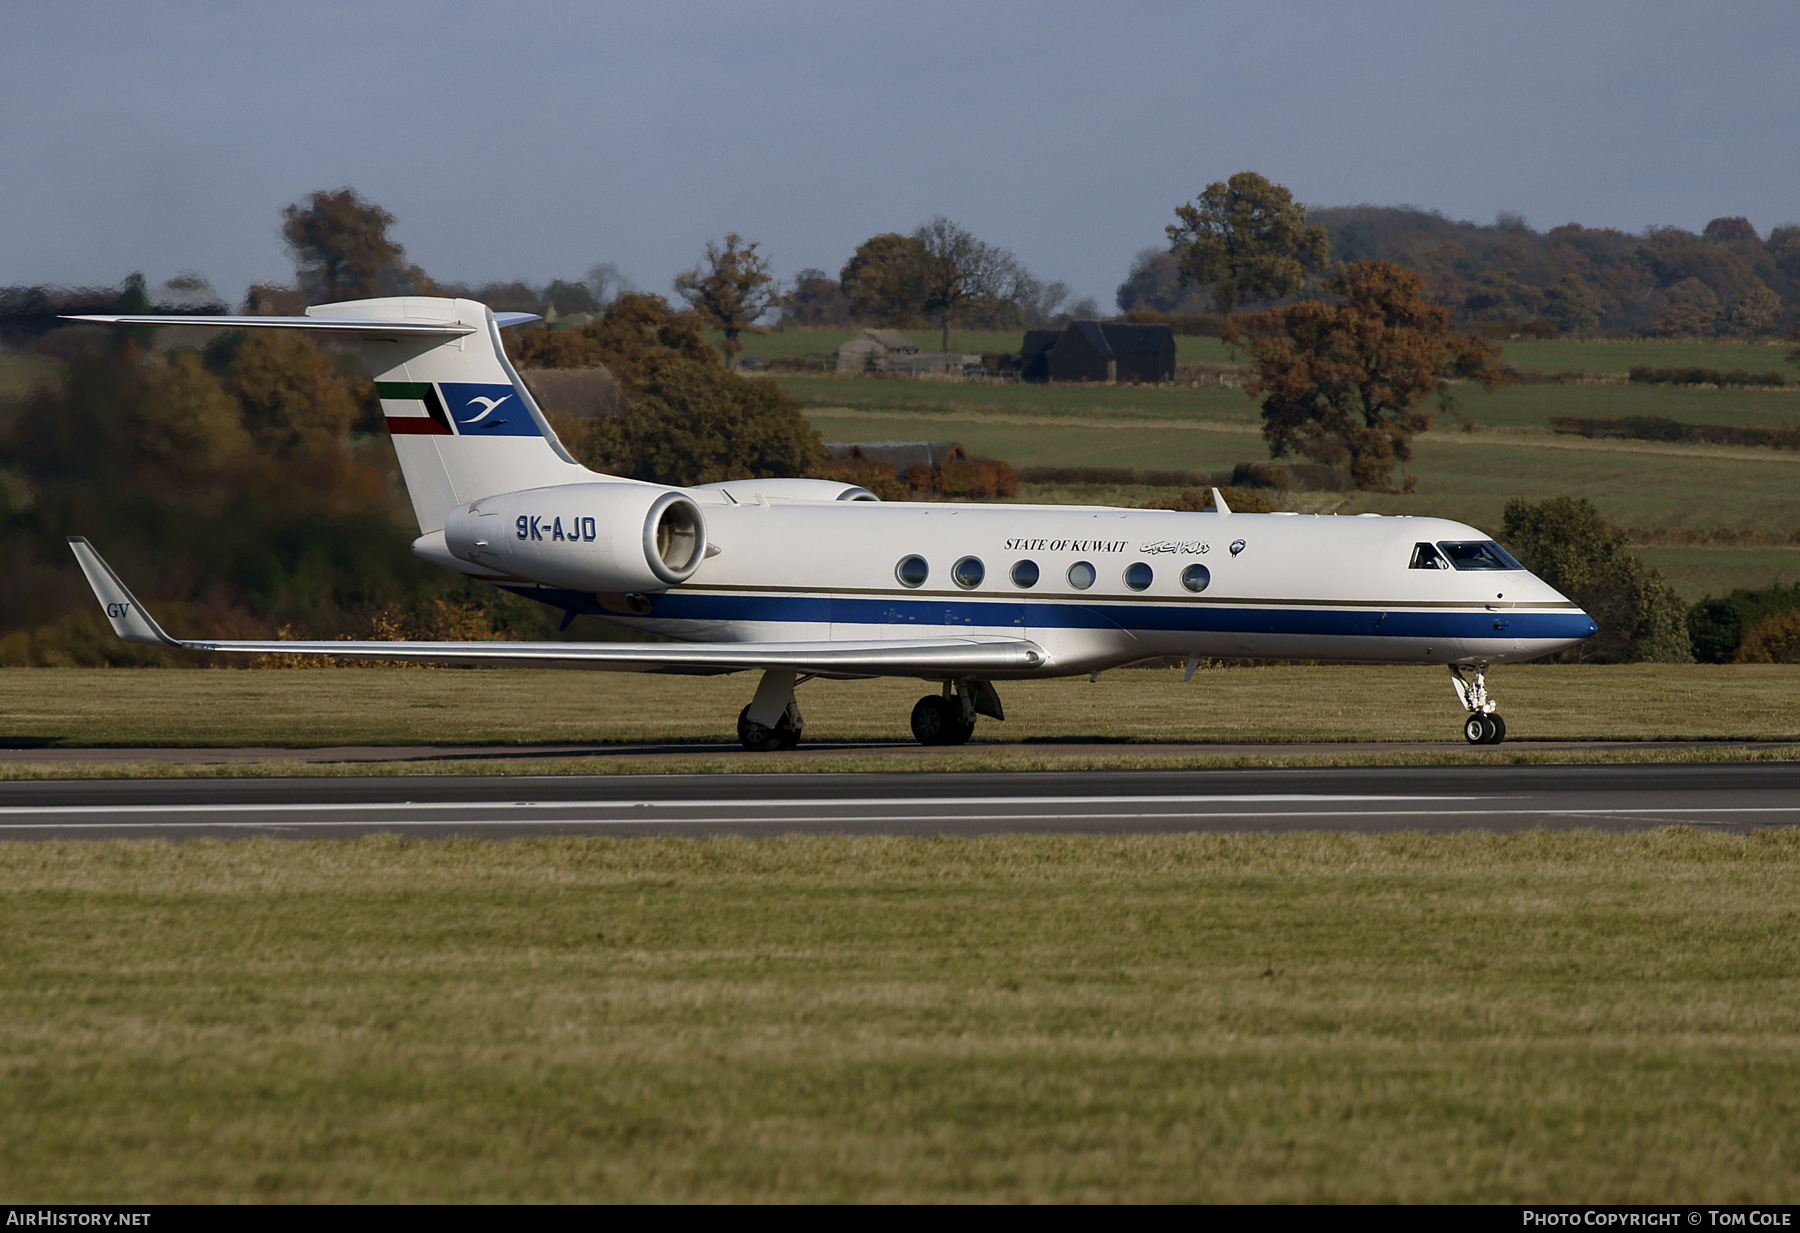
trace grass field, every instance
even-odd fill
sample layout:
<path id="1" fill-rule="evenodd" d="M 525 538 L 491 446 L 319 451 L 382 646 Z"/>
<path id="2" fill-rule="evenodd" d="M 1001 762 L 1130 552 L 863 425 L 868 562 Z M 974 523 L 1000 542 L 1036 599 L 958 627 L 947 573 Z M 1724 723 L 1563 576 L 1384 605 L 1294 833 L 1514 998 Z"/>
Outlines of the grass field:
<path id="1" fill-rule="evenodd" d="M 1037 385 L 996 381 L 944 382 L 900 378 L 838 377 L 780 374 L 772 378 L 810 408 L 988 417 L 1022 415 L 1048 419 L 1094 417 L 1234 422 L 1261 429 L 1259 404 L 1242 391 L 1217 387 Z M 1790 425 L 1800 421 L 1800 386 L 1783 391 L 1658 386 L 1515 384 L 1488 393 L 1473 385 L 1458 391 L 1458 409 L 1480 428 L 1550 428 L 1551 416 L 1658 417 L 1698 424 Z M 1455 419 L 1441 416 L 1438 431 L 1458 431 Z"/>
<path id="2" fill-rule="evenodd" d="M 1582 438 L 1551 430 L 1551 416 L 1660 417 L 1698 424 L 1790 425 L 1800 421 L 1800 391 L 1729 390 L 1607 385 L 1513 385 L 1489 394 L 1470 386 L 1458 399 L 1474 430 L 1461 432 L 1451 420 L 1414 440 L 1414 458 L 1397 470 L 1417 477 L 1415 494 L 1276 493 L 1283 507 L 1311 513 L 1433 514 L 1498 532 L 1507 499 L 1587 498 L 1615 525 L 1649 533 L 1659 546 L 1651 559 L 1686 601 L 1795 577 L 1785 552 L 1800 539 L 1800 453 L 1767 449 Z M 777 378 L 806 405 L 812 425 L 829 441 L 958 440 L 975 454 L 1001 458 L 1018 468 L 1099 466 L 1218 473 L 1266 456 L 1257 404 L 1238 390 L 1137 387 L 1070 387 L 785 376 Z M 1542 369 L 1578 365 L 1709 362 L 1736 350 L 1735 367 L 1782 358 L 1781 349 L 1737 344 L 1587 343 L 1510 343 Z M 1066 486 L 1022 488 L 1017 499 L 1050 503 L 1141 504 L 1169 492 L 1152 488 Z"/>
<path id="3" fill-rule="evenodd" d="M 1606 341 L 1576 339 L 1520 340 L 1503 343 L 1503 362 L 1522 371 L 1568 371 L 1601 374 L 1625 374 L 1635 365 L 1662 367 L 1692 366 L 1746 370 L 1759 373 L 1770 370 L 1783 371 L 1792 379 L 1800 372 L 1784 362 L 1789 343 L 1763 340 L 1748 342 L 1725 340 L 1697 341 L 1668 341 L 1649 339 Z"/>
<path id="4" fill-rule="evenodd" d="M 0 767 L 5 749 L 62 746 L 289 746 L 599 742 L 712 742 L 733 740 L 735 717 L 754 691 L 755 673 L 707 678 L 530 670 L 310 670 L 0 669 Z M 1123 755 L 1142 742 L 1426 741 L 1461 750 L 1460 711 L 1440 667 L 1292 666 L 1205 669 L 1184 685 L 1175 669 L 1120 669 L 1091 684 L 1086 678 L 1000 684 L 1008 720 L 982 720 L 975 739 L 1052 755 L 1063 742 L 1117 742 Z M 1791 702 L 1800 685 L 1800 666 L 1520 665 L 1496 669 L 1488 678 L 1515 739 L 1800 739 L 1800 715 Z M 917 681 L 808 683 L 799 693 L 809 741 L 911 740 L 906 723 L 914 700 L 933 688 Z M 795 755 L 732 754 L 733 765 L 802 765 L 805 745 Z"/>
<path id="5" fill-rule="evenodd" d="M 1792 378 L 1800 373 L 1785 362 L 1785 342 L 1712 340 L 1703 342 L 1652 340 L 1606 341 L 1575 339 L 1520 339 L 1502 343 L 1503 363 L 1522 371 L 1585 372 L 1600 375 L 1625 375 L 1634 364 L 1661 367 L 1691 366 L 1785 372 Z M 845 329 L 790 329 L 743 337 L 745 356 L 767 359 L 788 356 L 831 353 L 860 331 Z M 1219 338 L 1178 336 L 1176 357 L 1180 363 L 1244 363 Z M 967 353 L 1016 352 L 1022 344 L 1024 332 L 957 331 L 951 345 Z M 924 349 L 936 349 L 941 338 L 936 329 L 907 332 Z"/>
<path id="6" fill-rule="evenodd" d="M 961 840 L 860 839 L 231 842 L 1 845 L 0 1187 L 17 1202 L 956 1201 L 1794 1202 L 1800 1184 L 1794 1089 L 1800 1085 L 1800 834 L 1732 836 L 1673 830 L 1644 835 L 1025 837 Z"/>

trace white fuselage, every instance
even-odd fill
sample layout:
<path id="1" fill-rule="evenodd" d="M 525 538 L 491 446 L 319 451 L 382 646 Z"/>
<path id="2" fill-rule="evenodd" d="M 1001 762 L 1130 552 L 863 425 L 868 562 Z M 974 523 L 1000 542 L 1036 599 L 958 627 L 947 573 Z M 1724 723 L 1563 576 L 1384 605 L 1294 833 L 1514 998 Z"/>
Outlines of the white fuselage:
<path id="1" fill-rule="evenodd" d="M 1409 569 L 1417 543 L 1485 541 L 1487 536 L 1465 525 L 1434 518 L 1191 513 L 1058 506 L 746 500 L 734 503 L 716 491 L 689 490 L 703 505 L 711 554 L 685 583 L 655 594 L 597 597 L 607 620 L 677 638 L 718 642 L 858 642 L 950 636 L 1031 640 L 1049 654 L 1043 667 L 1014 676 L 1088 672 L 1152 656 L 1287 658 L 1362 662 L 1493 663 L 1530 659 L 1575 644 L 1594 630 L 1577 606 L 1525 570 Z M 909 556 L 925 562 L 924 581 L 905 585 L 898 566 Z M 1183 571 L 1204 565 L 1209 581 L 1198 593 L 1182 584 Z M 1019 562 L 1035 564 L 1037 581 L 1027 588 L 1012 580 Z M 969 557 L 980 563 L 981 579 L 966 587 L 975 570 L 957 565 Z"/>

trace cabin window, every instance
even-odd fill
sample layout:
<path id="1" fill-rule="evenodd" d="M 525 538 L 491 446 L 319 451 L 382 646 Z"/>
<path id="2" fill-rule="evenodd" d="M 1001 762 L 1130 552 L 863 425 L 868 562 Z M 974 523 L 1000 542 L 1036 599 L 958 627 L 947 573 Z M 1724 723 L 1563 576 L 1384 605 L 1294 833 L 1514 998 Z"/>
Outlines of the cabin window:
<path id="1" fill-rule="evenodd" d="M 1181 576 L 1181 583 L 1188 590 L 1195 593 L 1203 592 L 1210 583 L 1210 571 L 1204 564 L 1194 563 L 1184 569 Z"/>
<path id="2" fill-rule="evenodd" d="M 1070 565 L 1066 576 L 1069 583 L 1074 589 L 1085 590 L 1092 586 L 1098 576 L 1094 567 L 1091 563 L 1083 561 Z"/>
<path id="3" fill-rule="evenodd" d="M 1024 589 L 1028 589 L 1035 586 L 1039 580 L 1040 574 L 1039 568 L 1034 561 L 1026 560 L 1020 560 L 1011 568 L 1010 577 L 1014 585 Z"/>
<path id="4" fill-rule="evenodd" d="M 1411 569 L 1447 569 L 1451 567 L 1434 545 L 1428 542 L 1416 543 L 1409 567 Z"/>
<path id="5" fill-rule="evenodd" d="M 915 555 L 904 556 L 897 565 L 895 573 L 898 580 L 904 587 L 915 588 L 922 586 L 929 576 L 929 566 L 922 557 Z"/>
<path id="6" fill-rule="evenodd" d="M 1151 585 L 1154 577 L 1153 568 L 1146 562 L 1136 562 L 1126 568 L 1123 574 L 1123 579 L 1127 587 L 1134 591 L 1143 591 Z"/>
<path id="7" fill-rule="evenodd" d="M 1441 542 L 1437 545 L 1457 570 L 1490 571 L 1521 571 L 1525 568 L 1495 542 L 1491 541 Z"/>
<path id="8" fill-rule="evenodd" d="M 952 578 L 956 585 L 963 589 L 973 589 L 981 584 L 985 576 L 985 567 L 979 559 L 972 557 L 966 557 L 957 561 L 952 569 Z"/>

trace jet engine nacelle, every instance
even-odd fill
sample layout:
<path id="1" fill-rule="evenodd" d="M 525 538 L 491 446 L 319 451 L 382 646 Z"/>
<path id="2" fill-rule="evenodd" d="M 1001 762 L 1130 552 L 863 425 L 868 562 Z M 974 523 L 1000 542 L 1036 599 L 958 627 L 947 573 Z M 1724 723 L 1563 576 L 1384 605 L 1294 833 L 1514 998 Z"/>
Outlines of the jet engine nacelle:
<path id="1" fill-rule="evenodd" d="M 554 486 L 495 495 L 457 507 L 449 513 L 444 530 L 446 547 L 456 557 L 535 582 L 587 592 L 612 593 L 659 591 L 689 579 L 706 555 L 706 526 L 699 506 L 684 493 L 654 486 L 617 483 L 592 483 Z"/>

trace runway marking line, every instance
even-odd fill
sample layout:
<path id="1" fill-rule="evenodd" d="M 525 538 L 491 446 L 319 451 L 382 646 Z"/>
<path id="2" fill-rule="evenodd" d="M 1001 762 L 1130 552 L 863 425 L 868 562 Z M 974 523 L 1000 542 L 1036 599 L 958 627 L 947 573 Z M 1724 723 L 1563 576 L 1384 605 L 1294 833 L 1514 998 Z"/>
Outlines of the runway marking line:
<path id="1" fill-rule="evenodd" d="M 947 805 L 951 806 L 1037 804 L 1046 805 L 1123 803 L 1163 804 L 1430 801 L 1467 801 L 1504 798 L 1463 795 L 1270 794 L 1209 796 L 1170 795 L 1117 797 L 1107 796 L 924 797 L 893 801 L 864 798 L 756 798 L 716 800 L 614 801 L 413 802 L 121 804 L 0 806 L 0 815 L 103 813 L 120 814 L 169 813 L 199 813 L 252 810 L 301 813 L 351 809 L 366 811 L 513 809 L 708 809 L 799 807 L 838 807 L 867 805 L 877 808 L 909 808 Z"/>
<path id="2" fill-rule="evenodd" d="M 522 818 L 407 819 L 351 817 L 298 822 L 258 821 L 218 821 L 192 822 L 173 820 L 13 823 L 0 824 L 0 831 L 105 829 L 126 827 L 152 829 L 188 826 L 221 829 L 299 829 L 375 825 L 409 828 L 437 826 L 516 827 L 555 824 L 626 826 L 650 819 L 557 816 Z M 933 814 L 925 822 L 1129 821 L 1203 818 L 1210 819 L 1348 818 L 1371 819 L 1444 816 L 1437 810 L 1360 811 L 1356 810 L 1303 811 L 1299 810 L 1247 811 L 1178 811 L 1150 812 Z M 1800 806 L 1767 806 L 1624 811 L 1604 809 L 1481 809 L 1465 814 L 1468 819 L 1498 817 L 1607 818 L 1650 822 L 1667 821 L 1667 815 L 1679 815 L 1697 825 L 1721 825 L 1725 820 L 1699 820 L 1692 815 L 1791 814 Z M 657 818 L 655 823 L 668 826 L 826 824 L 861 824 L 913 820 L 909 817 L 849 815 L 750 816 L 734 817 Z M 1650 813 L 1665 815 L 1661 818 L 1639 817 Z"/>

